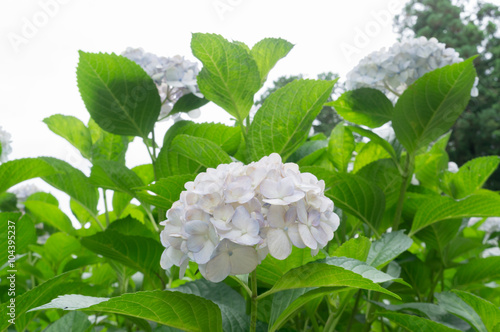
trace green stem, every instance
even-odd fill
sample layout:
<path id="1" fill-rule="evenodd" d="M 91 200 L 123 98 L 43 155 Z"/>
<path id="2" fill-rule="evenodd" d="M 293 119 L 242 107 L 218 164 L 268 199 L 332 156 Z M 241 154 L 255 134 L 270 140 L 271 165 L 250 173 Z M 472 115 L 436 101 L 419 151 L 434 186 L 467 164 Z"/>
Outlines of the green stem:
<path id="1" fill-rule="evenodd" d="M 356 297 L 354 306 L 351 314 L 346 332 L 349 332 L 351 329 L 352 325 L 354 321 L 355 314 L 356 314 L 359 303 L 361 296 L 361 290 L 358 290 Z"/>
<path id="2" fill-rule="evenodd" d="M 257 284 L 257 274 L 255 269 L 251 274 L 250 276 L 251 288 L 251 315 L 250 328 L 250 332 L 254 332 L 256 331 L 257 319 L 257 307 L 258 303 Z"/>
<path id="3" fill-rule="evenodd" d="M 103 188 L 102 188 L 104 204 L 105 212 L 106 224 L 106 228 L 109 227 L 110 223 L 110 221 L 108 209 L 107 199 L 106 190 Z"/>
<path id="4" fill-rule="evenodd" d="M 403 180 L 401 185 L 400 190 L 399 196 L 396 209 L 395 217 L 393 223 L 392 230 L 393 232 L 398 230 L 399 225 L 401 218 L 404 201 L 407 187 L 411 179 L 413 164 L 413 155 L 407 153 L 405 164 L 403 171 L 402 178 Z"/>
<path id="5" fill-rule="evenodd" d="M 231 275 L 229 277 L 237 282 L 245 291 L 249 296 L 251 299 L 252 295 L 252 291 L 242 280 L 235 276 Z"/>
<path id="6" fill-rule="evenodd" d="M 159 232 L 159 229 L 153 216 L 150 210 L 148 205 L 146 204 L 142 204 L 143 207 L 154 228 L 156 232 Z"/>

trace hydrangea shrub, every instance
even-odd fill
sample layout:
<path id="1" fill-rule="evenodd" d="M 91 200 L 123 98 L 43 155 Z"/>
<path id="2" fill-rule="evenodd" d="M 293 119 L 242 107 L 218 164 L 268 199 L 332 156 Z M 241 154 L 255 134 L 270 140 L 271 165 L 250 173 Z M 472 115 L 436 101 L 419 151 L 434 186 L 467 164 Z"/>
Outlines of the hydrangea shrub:
<path id="1" fill-rule="evenodd" d="M 87 124 L 73 116 L 54 115 L 44 120 L 50 130 L 67 140 L 93 166 L 83 171 L 64 161 L 49 157 L 5 159 L 10 150 L 10 136 L 0 129 L 0 218 L 4 231 L 0 273 L 2 291 L 1 330 L 33 331 L 104 330 L 159 331 L 174 329 L 190 331 L 402 331 L 496 331 L 500 326 L 498 224 L 500 213 L 500 194 L 481 188 L 500 163 L 500 156 L 486 156 L 471 160 L 458 169 L 445 150 L 452 125 L 474 94 L 476 76 L 472 59 L 464 59 L 432 38 L 408 41 L 369 56 L 347 75 L 350 90 L 328 103 L 335 81 L 297 80 L 272 93 L 250 118 L 250 110 L 274 65 L 290 52 L 294 45 L 280 38 L 265 38 L 251 47 L 213 34 L 194 33 L 191 42 L 192 52 L 202 65 L 179 56 L 162 57 L 129 47 L 123 55 L 80 52 L 76 81 L 83 101 L 92 118 Z M 234 120 L 233 125 L 191 122 L 185 117 L 209 102 L 223 108 Z M 332 106 L 345 121 L 333 127 L 330 136 L 308 134 L 314 120 L 325 104 Z M 61 209 L 53 194 L 16 186 L 21 182 L 38 177 L 70 197 L 71 216 Z M 143 140 L 151 160 L 130 169 L 124 162 L 128 146 L 134 136 Z M 155 137 L 155 124 L 167 116 L 175 120 L 162 139 Z"/>

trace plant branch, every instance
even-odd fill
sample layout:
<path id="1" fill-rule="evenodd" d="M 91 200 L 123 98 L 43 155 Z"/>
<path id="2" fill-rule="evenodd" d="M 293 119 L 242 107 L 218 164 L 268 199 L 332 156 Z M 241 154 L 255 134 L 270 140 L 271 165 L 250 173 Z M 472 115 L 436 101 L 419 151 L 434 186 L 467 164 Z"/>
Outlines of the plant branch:
<path id="1" fill-rule="evenodd" d="M 402 212 L 407 187 L 411 178 L 413 166 L 413 159 L 414 159 L 413 155 L 408 153 L 406 156 L 405 166 L 404 167 L 402 177 L 403 180 L 400 189 L 399 196 L 397 204 L 396 211 L 392 227 L 392 232 L 398 230 Z"/>
<path id="2" fill-rule="evenodd" d="M 257 276 L 256 269 L 251 273 L 250 277 L 251 285 L 251 310 L 250 331 L 252 332 L 256 332 L 257 316 L 258 297 L 257 290 Z"/>

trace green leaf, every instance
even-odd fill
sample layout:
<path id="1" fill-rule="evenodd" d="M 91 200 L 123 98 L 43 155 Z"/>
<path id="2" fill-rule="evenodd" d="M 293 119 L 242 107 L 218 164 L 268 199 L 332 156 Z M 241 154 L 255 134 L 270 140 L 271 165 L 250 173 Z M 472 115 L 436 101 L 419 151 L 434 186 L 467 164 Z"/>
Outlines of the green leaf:
<path id="1" fill-rule="evenodd" d="M 356 173 L 364 167 L 369 164 L 381 159 L 390 158 L 389 153 L 381 146 L 372 141 L 370 141 L 362 147 L 356 157 L 354 164 L 353 173 Z"/>
<path id="2" fill-rule="evenodd" d="M 426 246 L 435 249 L 440 253 L 443 253 L 448 243 L 456 237 L 459 230 L 461 226 L 461 219 L 456 220 L 445 220 L 434 223 L 429 226 L 424 228 L 418 232 L 417 236 L 421 241 L 425 242 Z"/>
<path id="3" fill-rule="evenodd" d="M 376 185 L 382 190 L 385 196 L 386 204 L 386 210 L 397 203 L 402 182 L 402 178 L 398 169 L 391 159 L 380 159 L 369 164 L 360 169 L 356 174 Z"/>
<path id="4" fill-rule="evenodd" d="M 463 291 L 456 290 L 452 290 L 457 296 L 471 307 L 478 314 L 485 326 L 487 331 L 493 331 L 496 325 L 500 324 L 500 309 L 490 302 L 471 293 Z"/>
<path id="5" fill-rule="evenodd" d="M 135 196 L 135 192 L 133 188 L 145 186 L 144 184 L 137 174 L 120 163 L 115 161 L 103 160 L 99 160 L 94 162 L 91 172 L 90 179 L 94 185 L 102 188 L 109 189 L 126 193 L 131 196 Z"/>
<path id="6" fill-rule="evenodd" d="M 308 287 L 332 287 L 343 286 L 371 290 L 387 294 L 399 299 L 399 296 L 383 288 L 370 279 L 364 277 L 359 274 L 341 267 L 322 263 L 311 263 L 291 270 L 281 277 L 266 294 L 270 294 L 284 290 Z M 369 273 L 366 277 L 372 277 Z"/>
<path id="7" fill-rule="evenodd" d="M 89 130 L 82 121 L 75 117 L 58 114 L 56 114 L 42 120 L 48 126 L 51 131 L 67 140 L 71 144 L 79 150 L 84 158 L 91 159 L 91 154 L 92 142 L 91 135 Z"/>
<path id="8" fill-rule="evenodd" d="M 450 194 L 457 199 L 463 198 L 473 193 L 482 187 L 485 182 L 497 168 L 500 162 L 500 156 L 487 156 L 473 159 L 462 165 L 457 173 L 450 173 L 446 180 L 446 185 L 449 189 Z"/>
<path id="9" fill-rule="evenodd" d="M 77 83 L 81 96 L 90 115 L 101 128 L 113 134 L 136 136 L 146 138 L 152 130 L 160 112 L 161 103 L 157 88 L 151 77 L 136 63 L 124 57 L 113 54 L 94 54 L 80 51 L 80 56 L 77 71 Z"/>
<path id="10" fill-rule="evenodd" d="M 157 172 L 160 177 L 165 177 L 173 175 L 190 174 L 195 174 L 202 170 L 202 165 L 195 161 L 177 153 L 172 148 L 172 142 L 177 135 L 183 134 L 207 139 L 213 142 L 229 154 L 234 154 L 239 147 L 241 136 L 241 129 L 235 127 L 231 127 L 216 123 L 204 123 L 200 124 L 189 121 L 178 121 L 166 133 L 163 141 L 163 145 L 157 159 Z"/>
<path id="11" fill-rule="evenodd" d="M 70 255 L 77 252 L 81 247 L 80 243 L 75 237 L 59 232 L 53 234 L 49 237 L 44 245 L 44 258 L 48 260 L 52 265 L 53 267 L 57 268 L 63 260 L 67 259 Z"/>
<path id="12" fill-rule="evenodd" d="M 250 53 L 253 57 L 258 67 L 261 81 L 261 86 L 263 85 L 267 78 L 269 72 L 281 58 L 285 57 L 290 51 L 294 45 L 287 41 L 283 39 L 279 38 L 265 38 L 256 43 L 252 48 Z"/>
<path id="13" fill-rule="evenodd" d="M 202 62 L 203 67 L 197 77 L 197 82 L 200 90 L 206 98 L 223 108 L 231 115 L 241 122 L 246 118 L 253 104 L 253 96 L 260 89 L 261 81 L 257 65 L 253 57 L 249 54 L 245 48 L 238 44 L 229 42 L 220 35 L 211 34 L 193 33 L 191 43 L 192 53 Z"/>
<path id="14" fill-rule="evenodd" d="M 469 217 L 492 217 L 500 215 L 500 196 L 495 194 L 474 194 L 460 201 L 456 201 L 449 197 L 442 196 L 434 198 L 423 203 L 419 208 L 415 216 L 410 234 L 410 236 L 414 234 L 423 228 L 439 221 L 453 219 Z"/>
<path id="15" fill-rule="evenodd" d="M 61 274 L 47 281 L 24 293 L 15 297 L 15 327 L 20 331 L 24 331 L 27 324 L 35 315 L 35 313 L 27 313 L 28 310 L 46 303 L 58 295 L 71 291 L 74 287 L 74 283 L 66 283 L 73 273 L 68 272 L 67 273 Z M 1 306 L 0 313 L 1 317 L 9 317 L 10 318 L 8 314 L 10 311 L 6 304 Z M 0 330 L 4 331 L 10 324 L 7 319 L 2 319 L 0 323 Z"/>
<path id="16" fill-rule="evenodd" d="M 91 236 L 82 238 L 81 241 L 82 245 L 94 252 L 107 258 L 114 260 L 134 269 L 142 272 L 151 276 L 161 272 L 160 264 L 160 260 L 164 247 L 157 241 L 155 241 L 148 237 L 132 235 L 125 235 L 113 229 L 107 229 L 106 231 L 97 233 Z"/>
<path id="17" fill-rule="evenodd" d="M 167 211 L 175 201 L 179 200 L 180 193 L 185 190 L 184 186 L 186 182 L 194 180 L 195 176 L 193 175 L 176 175 L 160 179 L 155 183 L 139 189 L 144 189 L 136 192 L 138 198 L 142 201 Z M 152 195 L 147 192 L 149 192 L 156 194 Z"/>
<path id="18" fill-rule="evenodd" d="M 398 325 L 412 332 L 431 331 L 438 332 L 459 331 L 457 330 L 435 322 L 427 319 L 412 315 L 398 313 L 392 312 L 382 312 L 377 314 L 394 322 Z"/>
<path id="19" fill-rule="evenodd" d="M 377 226 L 382 218 L 385 207 L 385 198 L 383 192 L 379 187 L 357 175 L 337 173 L 325 179 L 327 189 L 324 194 L 328 197 L 331 198 L 335 205 L 344 211 L 353 215 L 375 230 Z"/>
<path id="20" fill-rule="evenodd" d="M 84 311 L 93 311 L 103 313 L 114 313 L 148 320 L 187 331 L 222 331 L 222 325 L 221 312 L 217 305 L 210 301 L 194 295 L 171 291 L 151 291 L 126 294 L 111 299 L 84 309 Z"/>
<path id="21" fill-rule="evenodd" d="M 294 268 L 316 260 L 324 258 L 321 254 L 314 256 L 311 255 L 311 250 L 307 248 L 301 249 L 302 248 L 293 247 L 292 252 L 286 260 L 279 260 L 269 255 L 257 266 L 257 277 L 259 281 L 273 286 L 285 273 Z"/>
<path id="22" fill-rule="evenodd" d="M 177 135 L 172 142 L 172 150 L 185 157 L 194 161 L 207 168 L 215 168 L 219 165 L 233 162 L 228 154 L 217 145 L 211 141 L 207 139 L 181 134 L 183 135 Z"/>
<path id="23" fill-rule="evenodd" d="M 328 156 L 333 165 L 336 167 L 339 172 L 347 172 L 348 166 L 355 148 L 355 144 L 354 137 L 350 129 L 345 126 L 343 122 L 337 124 L 333 130 L 332 130 L 328 144 Z"/>
<path id="24" fill-rule="evenodd" d="M 454 284 L 458 286 L 469 286 L 476 283 L 482 283 L 487 282 L 493 280 L 498 280 L 500 277 L 500 256 L 491 256 L 493 257 L 482 258 L 473 260 L 467 263 L 462 265 L 458 268 L 456 273 L 454 277 Z"/>
<path id="25" fill-rule="evenodd" d="M 158 233 L 152 231 L 139 221 L 135 219 L 129 215 L 122 219 L 116 220 L 109 225 L 107 229 L 111 231 L 115 231 L 124 235 L 131 236 L 138 236 L 150 238 L 159 243 L 160 239 Z"/>
<path id="26" fill-rule="evenodd" d="M 470 92 L 476 76 L 472 61 L 473 57 L 465 61 L 437 69 L 424 75 L 407 88 L 399 98 L 395 106 L 392 124 L 398 139 L 405 148 L 411 153 L 427 145 L 448 131 L 465 108 L 470 98 Z"/>
<path id="27" fill-rule="evenodd" d="M 17 207 L 18 200 L 16 195 L 12 193 L 8 192 L 2 192 L 4 193 L 0 193 L 0 211 L 3 212 L 11 212 L 20 211 Z"/>
<path id="28" fill-rule="evenodd" d="M 224 283 L 213 283 L 204 279 L 200 279 L 195 281 L 187 283 L 171 290 L 188 294 L 192 294 L 211 301 L 218 305 L 221 312 L 222 320 L 222 326 L 224 331 L 240 331 L 245 332 L 249 330 L 249 316 L 245 314 L 246 308 L 246 304 L 244 299 L 240 294 Z"/>
<path id="29" fill-rule="evenodd" d="M 0 192 L 2 192 L 17 184 L 26 180 L 38 177 L 47 176 L 59 172 L 43 159 L 39 158 L 24 158 L 13 160 L 0 164 L 0 179 L 3 179 L 0 183 Z"/>
<path id="30" fill-rule="evenodd" d="M 125 193 L 114 191 L 112 201 L 113 211 L 118 219 L 119 218 L 123 215 L 122 214 L 126 208 L 129 204 L 133 197 Z M 139 192 L 136 192 L 136 195 L 139 195 Z"/>
<path id="31" fill-rule="evenodd" d="M 87 296 L 76 294 L 65 294 L 53 299 L 48 303 L 31 309 L 28 311 L 33 311 L 51 309 L 75 310 L 87 308 L 105 301 L 109 300 L 111 298 L 103 297 L 99 297 Z"/>
<path id="32" fill-rule="evenodd" d="M 26 201 L 25 206 L 29 213 L 36 217 L 40 221 L 45 223 L 65 233 L 70 235 L 75 234 L 75 230 L 68 216 L 63 212 L 56 206 L 52 204 L 39 201 Z"/>
<path id="33" fill-rule="evenodd" d="M 384 233 L 381 238 L 373 242 L 370 249 L 366 262 L 372 266 L 379 268 L 384 266 L 409 248 L 413 243 L 412 239 L 405 235 L 403 230 L 393 232 L 389 233 Z"/>
<path id="34" fill-rule="evenodd" d="M 483 322 L 477 313 L 465 302 L 461 299 L 455 294 L 450 292 L 444 292 L 442 293 L 436 293 L 435 296 L 437 299 L 440 306 L 444 308 L 451 313 L 457 316 L 462 318 L 474 327 L 476 331 L 481 332 L 488 332 Z"/>
<path id="35" fill-rule="evenodd" d="M 171 115 L 182 112 L 188 112 L 200 108 L 209 102 L 207 99 L 198 97 L 192 93 L 189 93 L 184 95 L 176 101 L 168 115 Z"/>
<path id="36" fill-rule="evenodd" d="M 99 160 L 110 160 L 120 162 L 121 164 L 125 164 L 125 155 L 131 138 L 127 136 L 115 135 L 101 129 L 91 117 L 88 124 L 92 139 L 91 158 L 92 162 Z"/>
<path id="37" fill-rule="evenodd" d="M 345 242 L 333 252 L 331 256 L 340 257 L 346 257 L 355 259 L 363 262 L 367 259 L 370 249 L 371 243 L 369 239 L 363 236 L 359 236 L 359 237 L 351 239 Z"/>
<path id="38" fill-rule="evenodd" d="M 334 107 L 335 111 L 346 120 L 359 125 L 364 125 L 373 128 L 379 127 L 392 119 L 393 111 L 394 108 L 392 102 L 381 91 L 370 88 L 362 88 L 354 90 L 347 91 L 340 96 L 337 100 L 328 103 L 325 105 Z"/>
<path id="39" fill-rule="evenodd" d="M 348 126 L 349 129 L 353 132 L 355 132 L 360 135 L 368 138 L 373 142 L 383 147 L 389 154 L 396 164 L 398 164 L 398 160 L 396 152 L 393 147 L 390 143 L 379 136 L 375 133 L 369 130 L 354 126 Z"/>
<path id="40" fill-rule="evenodd" d="M 47 327 L 44 332 L 84 332 L 91 326 L 91 322 L 89 321 L 89 317 L 85 314 L 81 312 L 75 312 L 71 312 L 65 315 Z"/>
<path id="41" fill-rule="evenodd" d="M 330 95 L 336 81 L 304 80 L 297 80 L 286 85 L 270 95 L 265 101 L 262 106 L 257 112 L 248 130 L 247 142 L 252 160 L 257 160 L 274 152 L 279 153 L 285 160 L 304 142 L 307 137 L 313 121 L 321 110 L 324 103 Z"/>

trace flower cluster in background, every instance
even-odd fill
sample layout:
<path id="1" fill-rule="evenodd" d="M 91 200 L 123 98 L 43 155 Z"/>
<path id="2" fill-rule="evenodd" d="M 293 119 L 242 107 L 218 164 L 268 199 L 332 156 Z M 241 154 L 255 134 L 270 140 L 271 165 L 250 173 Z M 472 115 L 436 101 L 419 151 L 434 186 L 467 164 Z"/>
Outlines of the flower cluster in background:
<path id="1" fill-rule="evenodd" d="M 202 99 L 203 95 L 199 92 L 196 79 L 199 71 L 197 62 L 192 62 L 179 55 L 172 57 L 160 57 L 154 54 L 145 52 L 142 48 L 129 48 L 121 55 L 139 64 L 154 81 L 157 86 L 162 102 L 161 112 L 159 116 L 159 120 L 163 120 L 168 116 L 176 101 L 186 94 L 191 93 Z M 195 117 L 199 116 L 199 110 L 195 110 L 188 113 L 191 117 Z"/>
<path id="2" fill-rule="evenodd" d="M 3 130 L 1 126 L 0 127 L 0 163 L 2 163 L 8 161 L 8 156 L 12 151 L 12 149 L 10 145 L 11 141 L 11 136 L 8 132 Z"/>
<path id="3" fill-rule="evenodd" d="M 436 38 L 427 39 L 423 37 L 413 39 L 396 43 L 387 50 L 384 47 L 382 50 L 371 53 L 360 61 L 358 65 L 349 72 L 346 76 L 346 86 L 348 90 L 358 89 L 364 87 L 375 88 L 380 90 L 387 94 L 392 92 L 393 96 L 398 96 L 404 92 L 406 88 L 426 73 L 441 67 L 463 61 L 463 60 L 453 48 L 446 48 L 445 44 L 438 42 Z M 476 77 L 476 81 L 470 95 L 475 97 L 478 93 Z"/>
<path id="4" fill-rule="evenodd" d="M 253 271 L 260 262 L 268 253 L 275 258 L 282 260 L 288 257 L 292 250 L 292 245 L 301 248 L 309 247 L 314 255 L 331 240 L 339 224 L 339 218 L 333 211 L 334 203 L 324 195 L 325 182 L 308 173 L 300 173 L 297 165 L 293 163 L 283 164 L 280 156 L 276 153 L 248 165 L 237 162 L 219 165 L 216 169 L 209 169 L 205 172 L 198 174 L 195 180 L 185 184 L 186 191 L 181 192 L 179 201 L 175 202 L 167 213 L 167 220 L 160 223 L 165 226 L 160 236 L 165 249 L 161 259 L 161 265 L 165 270 L 174 265 L 181 267 L 181 279 L 190 259 L 198 264 L 200 271 L 205 278 L 213 282 L 220 282 L 229 275 L 245 274 Z"/>

